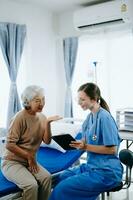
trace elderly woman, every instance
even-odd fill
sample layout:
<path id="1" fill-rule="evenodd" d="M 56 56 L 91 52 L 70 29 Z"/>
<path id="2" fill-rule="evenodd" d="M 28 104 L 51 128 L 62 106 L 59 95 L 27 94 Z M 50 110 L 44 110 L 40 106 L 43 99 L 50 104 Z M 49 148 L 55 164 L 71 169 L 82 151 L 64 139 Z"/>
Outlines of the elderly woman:
<path id="1" fill-rule="evenodd" d="M 8 132 L 6 147 L 6 150 L 2 160 L 2 171 L 5 177 L 9 180 L 15 183 L 20 188 L 23 190 L 23 199 L 26 200 L 47 200 L 49 196 L 51 189 L 51 176 L 49 172 L 37 163 L 36 158 L 36 153 L 42 141 L 49 145 L 51 138 L 50 123 L 61 118 L 59 116 L 55 116 L 46 118 L 41 112 L 45 104 L 44 90 L 41 87 L 32 85 L 26 88 L 21 96 L 24 109 L 20 111 L 15 115 L 11 121 Z"/>

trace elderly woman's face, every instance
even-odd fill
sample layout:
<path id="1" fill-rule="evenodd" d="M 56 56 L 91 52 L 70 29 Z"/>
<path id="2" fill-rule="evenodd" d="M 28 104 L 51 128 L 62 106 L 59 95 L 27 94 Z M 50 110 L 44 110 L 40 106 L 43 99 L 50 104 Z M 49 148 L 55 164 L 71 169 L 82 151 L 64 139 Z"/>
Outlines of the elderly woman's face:
<path id="1" fill-rule="evenodd" d="M 36 113 L 37 112 L 41 112 L 45 104 L 45 97 L 43 96 L 37 96 L 32 100 L 30 102 L 31 111 L 32 111 Z"/>

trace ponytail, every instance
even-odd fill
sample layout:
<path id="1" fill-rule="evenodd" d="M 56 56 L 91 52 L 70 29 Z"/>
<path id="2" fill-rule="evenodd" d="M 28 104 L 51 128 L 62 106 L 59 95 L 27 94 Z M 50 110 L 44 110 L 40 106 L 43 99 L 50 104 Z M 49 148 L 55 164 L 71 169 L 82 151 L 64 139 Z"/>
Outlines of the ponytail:
<path id="1" fill-rule="evenodd" d="M 108 105 L 104 99 L 100 96 L 100 106 L 109 112 L 110 112 L 109 106 Z"/>

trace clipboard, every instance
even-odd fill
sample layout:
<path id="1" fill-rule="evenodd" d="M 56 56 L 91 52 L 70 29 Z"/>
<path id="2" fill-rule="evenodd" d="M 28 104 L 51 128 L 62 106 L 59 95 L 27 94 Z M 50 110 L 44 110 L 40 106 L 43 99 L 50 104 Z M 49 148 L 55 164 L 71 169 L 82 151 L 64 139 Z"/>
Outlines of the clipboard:
<path id="1" fill-rule="evenodd" d="M 60 145 L 63 149 L 68 150 L 73 150 L 77 148 L 72 147 L 69 145 L 71 142 L 72 141 L 76 141 L 75 138 L 74 138 L 69 134 L 59 134 L 61 135 L 56 135 L 51 137 L 54 141 Z"/>

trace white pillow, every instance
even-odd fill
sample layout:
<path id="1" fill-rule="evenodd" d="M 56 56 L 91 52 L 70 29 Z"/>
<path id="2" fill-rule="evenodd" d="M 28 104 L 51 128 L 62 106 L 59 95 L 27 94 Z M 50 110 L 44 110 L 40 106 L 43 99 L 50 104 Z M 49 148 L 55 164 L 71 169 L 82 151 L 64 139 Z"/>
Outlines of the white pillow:
<path id="1" fill-rule="evenodd" d="M 71 121 L 59 120 L 60 121 L 53 122 L 51 123 L 51 127 L 52 135 L 55 135 L 64 134 L 68 133 L 74 137 L 75 137 L 77 133 L 78 133 L 81 128 L 81 123 L 71 123 Z"/>
<path id="2" fill-rule="evenodd" d="M 63 153 L 65 153 L 67 151 L 64 149 L 57 143 L 52 139 L 50 144 L 46 144 L 43 142 L 41 143 L 41 147 L 46 147 L 50 148 L 55 149 L 62 152 Z"/>
<path id="3" fill-rule="evenodd" d="M 57 135 L 69 133 L 71 135 L 75 138 L 78 132 L 80 131 L 81 127 L 81 122 L 79 123 L 80 122 L 76 123 L 70 123 L 72 122 L 74 121 L 73 118 L 71 122 L 71 119 L 70 118 L 68 119 L 63 118 L 65 119 L 61 120 L 60 120 L 56 122 L 52 122 L 51 125 L 51 129 L 52 135 Z M 48 145 L 42 142 L 41 147 L 47 147 L 51 148 L 56 149 L 64 153 L 67 151 L 65 150 L 58 144 L 52 139 L 50 144 Z"/>

